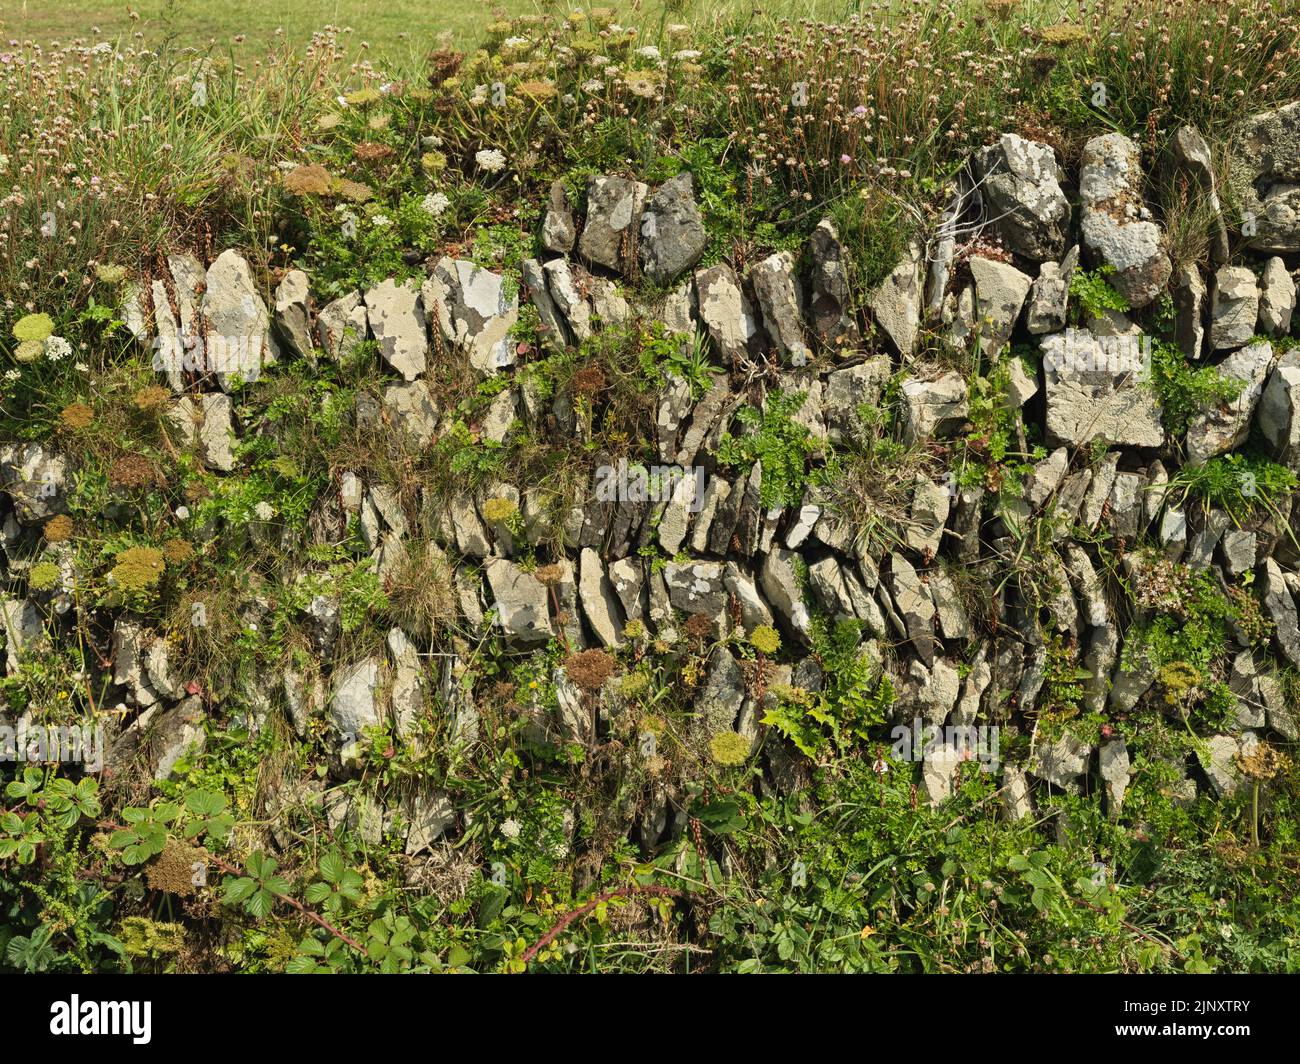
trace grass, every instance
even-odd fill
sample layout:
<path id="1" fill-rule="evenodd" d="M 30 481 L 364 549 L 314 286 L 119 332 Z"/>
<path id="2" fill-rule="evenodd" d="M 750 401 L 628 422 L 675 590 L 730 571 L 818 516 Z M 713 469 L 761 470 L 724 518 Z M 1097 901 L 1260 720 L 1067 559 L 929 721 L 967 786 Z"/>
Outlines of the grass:
<path id="1" fill-rule="evenodd" d="M 663 21 L 696 21 L 751 8 L 772 15 L 787 13 L 806 15 L 836 11 L 851 5 L 814 0 L 807 3 L 782 2 L 758 4 L 729 3 L 724 0 L 612 0 L 606 3 L 539 3 L 534 0 L 252 0 L 232 0 L 217 4 L 188 0 L 142 0 L 129 4 L 116 0 L 3 0 L 0 4 L 0 39 L 30 39 L 43 44 L 86 38 L 110 39 L 139 32 L 149 42 L 168 38 L 190 47 L 224 46 L 240 35 L 239 46 L 251 54 L 270 45 L 281 32 L 289 44 L 304 45 L 314 32 L 326 24 L 352 28 L 354 40 L 390 60 L 422 56 L 434 47 L 440 34 L 450 31 L 457 46 L 474 45 L 482 36 L 484 27 L 498 17 L 563 12 L 604 7 L 639 25 L 651 27 Z"/>

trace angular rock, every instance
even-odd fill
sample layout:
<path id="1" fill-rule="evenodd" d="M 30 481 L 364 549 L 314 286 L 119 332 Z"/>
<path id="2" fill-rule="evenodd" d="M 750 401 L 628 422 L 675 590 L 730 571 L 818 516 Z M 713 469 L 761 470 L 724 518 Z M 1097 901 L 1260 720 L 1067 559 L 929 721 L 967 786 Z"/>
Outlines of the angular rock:
<path id="1" fill-rule="evenodd" d="M 1136 347 L 1115 339 L 1104 342 L 1087 330 L 1069 330 L 1048 336 L 1042 340 L 1043 363 L 1047 402 L 1046 428 L 1049 445 L 1064 444 L 1077 447 L 1099 438 L 1113 445 L 1136 447 L 1159 447 L 1165 439 L 1159 403 L 1155 391 L 1144 382 L 1144 369 L 1136 353 Z"/>
<path id="2" fill-rule="evenodd" d="M 1148 305 L 1163 291 L 1172 271 L 1171 262 L 1163 247 L 1162 234 L 1144 204 L 1142 190 L 1144 180 L 1138 148 L 1131 140 L 1119 133 L 1110 133 L 1088 140 L 1082 152 L 1079 186 L 1083 243 L 1090 253 L 1116 270 L 1109 280 L 1135 309 Z"/>
<path id="3" fill-rule="evenodd" d="M 1207 289 L 1196 266 L 1186 266 L 1179 271 L 1175 283 L 1174 305 L 1175 309 L 1175 338 L 1180 348 L 1189 359 L 1196 360 L 1202 357 L 1205 349 L 1205 313 Z"/>
<path id="4" fill-rule="evenodd" d="M 629 261 L 637 226 L 640 221 L 648 191 L 647 185 L 621 177 L 596 175 L 588 179 L 586 220 L 578 242 L 578 254 L 589 264 L 602 266 L 615 271 L 622 271 Z"/>
<path id="5" fill-rule="evenodd" d="M 743 292 L 731 267 L 724 263 L 702 270 L 696 270 L 694 277 L 698 302 L 699 315 L 724 362 L 729 362 L 746 354 L 756 343 L 759 330 L 753 309 Z"/>
<path id="6" fill-rule="evenodd" d="M 568 254 L 573 248 L 576 238 L 576 230 L 573 215 L 569 205 L 566 187 L 563 179 L 557 179 L 551 184 L 541 230 L 541 237 L 543 245 L 548 251 L 563 255 Z"/>
<path id="7" fill-rule="evenodd" d="M 1260 332 L 1273 336 L 1284 336 L 1290 331 L 1292 316 L 1297 302 L 1297 287 L 1281 258 L 1275 256 L 1269 259 L 1265 266 L 1260 282 L 1259 316 L 1258 320 Z"/>
<path id="8" fill-rule="evenodd" d="M 349 358 L 358 345 L 367 339 L 369 330 L 366 306 L 360 292 L 354 290 L 329 303 L 319 311 L 316 321 L 316 331 L 320 347 L 332 360 L 341 361 Z"/>
<path id="9" fill-rule="evenodd" d="M 362 738 L 363 728 L 381 725 L 382 713 L 376 695 L 380 677 L 380 660 L 370 656 L 343 670 L 330 698 L 327 714 L 343 746 Z"/>
<path id="10" fill-rule="evenodd" d="M 811 353 L 804 336 L 801 313 L 801 295 L 795 275 L 793 253 L 784 251 L 772 255 L 756 264 L 751 271 L 751 282 L 762 313 L 764 327 L 785 362 L 796 367 L 805 365 Z"/>
<path id="11" fill-rule="evenodd" d="M 1185 125 L 1177 130 L 1172 141 L 1172 149 L 1177 163 L 1190 174 L 1200 187 L 1215 218 L 1212 228 L 1212 253 L 1215 262 L 1222 263 L 1227 261 L 1230 255 L 1228 236 L 1217 188 L 1216 168 L 1209 146 L 1200 132 L 1193 127 Z"/>
<path id="12" fill-rule="evenodd" d="M 524 649 L 545 645 L 555 635 L 549 611 L 547 589 L 533 574 L 522 569 L 514 563 L 500 558 L 493 558 L 487 562 L 485 570 L 496 613 L 496 622 L 508 646 Z"/>
<path id="13" fill-rule="evenodd" d="M 275 321 L 281 337 L 290 351 L 309 360 L 314 358 L 310 314 L 310 287 L 307 275 L 302 270 L 291 270 L 284 277 L 275 292 Z"/>
<path id="14" fill-rule="evenodd" d="M 866 303 L 876 323 L 893 343 L 905 360 L 912 354 L 919 332 L 921 306 L 923 297 L 922 282 L 923 248 L 919 242 L 912 241 L 903 259 L 893 270 L 883 283 L 868 296 Z"/>
<path id="15" fill-rule="evenodd" d="M 1026 325 L 1030 333 L 1038 335 L 1058 331 L 1066 326 L 1069 301 L 1069 286 L 1078 263 L 1079 249 L 1075 244 L 1060 263 L 1049 261 L 1042 263 L 1038 277 L 1033 283 L 1026 312 Z"/>
<path id="16" fill-rule="evenodd" d="M 387 421 L 395 430 L 412 441 L 421 450 L 429 447 L 436 438 L 439 418 L 426 382 L 421 380 L 410 382 L 393 383 L 385 386 L 382 401 Z"/>
<path id="17" fill-rule="evenodd" d="M 823 344 L 833 348 L 857 341 L 858 330 L 851 314 L 851 302 L 845 250 L 831 219 L 823 219 L 814 230 L 809 242 L 811 263 L 809 278 L 809 293 L 808 315 L 814 333 Z"/>
<path id="18" fill-rule="evenodd" d="M 488 376 L 514 365 L 517 359 L 516 346 L 509 333 L 518 320 L 518 293 L 511 291 L 505 277 L 482 268 L 468 260 L 454 260 L 443 256 L 421 288 L 425 308 L 444 339 L 466 354 L 473 369 L 483 376 Z M 371 328 L 376 329 L 372 312 Z"/>
<path id="19" fill-rule="evenodd" d="M 920 442 L 937 435 L 945 435 L 960 427 L 970 413 L 966 381 L 960 374 L 952 370 L 932 382 L 912 378 L 905 381 L 901 389 L 905 405 L 904 426 L 904 438 L 907 443 Z"/>
<path id="20" fill-rule="evenodd" d="M 968 262 L 974 278 L 978 335 L 983 349 L 989 357 L 995 359 L 1010 338 L 1033 282 L 1030 278 L 1010 264 L 974 255 Z"/>
<path id="21" fill-rule="evenodd" d="M 1300 252 L 1300 100 L 1274 110 L 1253 115 L 1239 125 L 1229 140 L 1229 183 L 1248 229 L 1243 230 L 1253 249 L 1287 255 Z"/>
<path id="22" fill-rule="evenodd" d="M 1245 441 L 1272 365 L 1273 355 L 1271 344 L 1260 342 L 1234 352 L 1217 367 L 1221 377 L 1242 382 L 1242 389 L 1237 398 L 1194 417 L 1189 424 L 1186 440 L 1187 461 L 1193 466 L 1234 449 Z"/>
<path id="23" fill-rule="evenodd" d="M 263 367 L 278 361 L 278 345 L 272 334 L 270 314 L 258 290 L 247 261 L 233 249 L 221 253 L 208 269 L 200 309 L 206 324 L 205 339 L 207 366 L 223 391 L 230 391 L 236 377 L 246 383 L 258 380 Z"/>
<path id="24" fill-rule="evenodd" d="M 1011 251 L 1033 261 L 1058 260 L 1065 249 L 1070 223 L 1070 205 L 1060 185 L 1063 176 L 1050 146 L 1021 138 L 1015 134 L 1003 134 L 996 143 L 977 152 L 974 157 L 975 170 L 991 225 Z"/>
<path id="25" fill-rule="evenodd" d="M 578 593 L 584 616 L 593 633 L 602 646 L 615 647 L 621 644 L 623 624 L 618 600 L 606 576 L 598 554 L 592 548 L 584 548 L 580 554 L 579 567 Z"/>
<path id="26" fill-rule="evenodd" d="M 692 175 L 687 171 L 664 183 L 648 200 L 641 216 L 641 238 L 639 252 L 642 271 L 653 284 L 665 285 L 699 261 L 707 245 L 707 236 L 694 196 Z"/>
<path id="27" fill-rule="evenodd" d="M 759 577 L 759 585 L 773 612 L 786 631 L 792 633 L 803 642 L 807 642 L 810 634 L 811 617 L 803 599 L 795 562 L 798 557 L 795 553 L 778 547 L 769 552 L 764 558 Z"/>
<path id="28" fill-rule="evenodd" d="M 1240 347 L 1249 341 L 1254 334 L 1259 312 L 1259 292 L 1255 276 L 1249 268 L 1236 266 L 1225 266 L 1216 271 L 1209 334 L 1210 348 L 1216 351 Z"/>
<path id="29" fill-rule="evenodd" d="M 396 283 L 391 279 L 386 279 L 365 293 L 367 315 L 371 330 L 379 346 L 381 359 L 408 381 L 412 381 L 425 372 L 427 366 L 428 338 L 425 312 L 420 293 L 412 282 Z"/>

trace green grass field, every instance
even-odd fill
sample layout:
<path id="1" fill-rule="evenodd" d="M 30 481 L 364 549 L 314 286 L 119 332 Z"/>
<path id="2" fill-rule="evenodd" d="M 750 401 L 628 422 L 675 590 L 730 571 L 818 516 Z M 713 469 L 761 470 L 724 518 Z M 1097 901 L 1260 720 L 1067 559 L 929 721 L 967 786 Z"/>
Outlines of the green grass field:
<path id="1" fill-rule="evenodd" d="M 244 35 L 248 46 L 268 44 L 281 28 L 291 43 L 304 43 L 315 29 L 328 24 L 353 28 L 357 41 L 365 41 L 388 56 L 426 50 L 441 32 L 451 30 L 461 45 L 473 44 L 493 17 L 596 7 L 613 8 L 637 25 L 652 26 L 660 19 L 682 21 L 750 8 L 770 14 L 789 13 L 803 16 L 817 10 L 843 10 L 853 6 L 845 0 L 829 3 L 746 3 L 742 0 L 611 0 L 605 3 L 547 3 L 536 0 L 226 0 L 217 4 L 193 0 L 35 0 L 0 0 L 0 39 L 33 40 L 43 44 L 93 36 L 96 28 L 103 39 L 141 31 L 149 41 L 172 37 L 185 44 L 203 46 L 212 41 L 226 45 L 235 35 Z"/>

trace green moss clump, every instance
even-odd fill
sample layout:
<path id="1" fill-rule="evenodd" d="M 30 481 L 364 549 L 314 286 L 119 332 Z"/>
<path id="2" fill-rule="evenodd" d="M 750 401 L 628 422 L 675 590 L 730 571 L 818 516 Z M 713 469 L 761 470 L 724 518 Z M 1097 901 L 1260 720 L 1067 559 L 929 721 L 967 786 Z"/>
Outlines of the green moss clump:
<path id="1" fill-rule="evenodd" d="M 31 568 L 28 575 L 28 584 L 30 589 L 34 591 L 49 591 L 58 585 L 61 576 L 59 568 L 54 562 L 44 561 L 38 563 Z"/>
<path id="2" fill-rule="evenodd" d="M 117 554 L 117 562 L 110 574 L 112 582 L 124 592 L 128 594 L 143 594 L 153 591 L 157 586 L 164 572 L 165 564 L 162 551 L 149 547 L 132 547 Z"/>

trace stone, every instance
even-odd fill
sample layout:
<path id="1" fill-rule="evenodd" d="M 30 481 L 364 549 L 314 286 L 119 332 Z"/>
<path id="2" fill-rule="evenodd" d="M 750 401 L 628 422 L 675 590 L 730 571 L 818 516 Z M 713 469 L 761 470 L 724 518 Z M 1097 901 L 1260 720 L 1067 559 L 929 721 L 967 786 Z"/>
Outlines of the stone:
<path id="1" fill-rule="evenodd" d="M 1183 353 L 1191 360 L 1200 359 L 1205 350 L 1205 314 L 1207 289 L 1196 266 L 1186 266 L 1180 269 L 1175 282 L 1174 302 L 1175 312 L 1175 339 Z"/>
<path id="2" fill-rule="evenodd" d="M 854 343 L 858 336 L 858 329 L 851 313 L 852 304 L 847 267 L 847 255 L 833 222 L 823 218 L 810 237 L 809 246 L 810 257 L 808 315 L 814 333 L 823 344 L 832 347 Z"/>
<path id="3" fill-rule="evenodd" d="M 327 716 L 344 746 L 363 738 L 363 729 L 380 725 L 382 721 L 382 712 L 376 696 L 380 680 L 380 660 L 374 657 L 367 657 L 342 670 L 327 707 Z"/>
<path id="4" fill-rule="evenodd" d="M 1042 339 L 1043 364 L 1046 389 L 1046 426 L 1049 445 L 1081 446 L 1096 440 L 1127 447 L 1160 447 L 1164 442 L 1165 436 L 1157 394 L 1145 383 L 1143 370 L 1131 349 L 1118 340 L 1103 341 L 1087 330 L 1069 329 Z"/>
<path id="5" fill-rule="evenodd" d="M 424 380 L 388 384 L 385 388 L 382 399 L 382 403 L 388 423 L 399 433 L 414 443 L 419 450 L 427 449 L 436 439 L 439 420 L 438 412 L 433 402 L 428 385 Z"/>
<path id="6" fill-rule="evenodd" d="M 1259 311 L 1258 324 L 1260 333 L 1272 336 L 1284 336 L 1289 333 L 1297 298 L 1297 287 L 1281 258 L 1274 256 L 1266 263 L 1259 285 Z"/>
<path id="7" fill-rule="evenodd" d="M 1234 352 L 1218 366 L 1219 375 L 1225 379 L 1241 381 L 1242 389 L 1237 398 L 1194 416 L 1189 424 L 1185 443 L 1188 465 L 1199 466 L 1210 458 L 1229 452 L 1245 442 L 1256 408 L 1260 401 L 1273 361 L 1273 353 L 1270 343 L 1260 342 Z"/>
<path id="8" fill-rule="evenodd" d="M 1240 347 L 1249 341 L 1254 334 L 1259 312 L 1259 292 L 1254 274 L 1248 267 L 1225 266 L 1216 271 L 1209 334 L 1210 348 L 1216 351 Z"/>
<path id="9" fill-rule="evenodd" d="M 603 328 L 615 327 L 625 325 L 633 319 L 633 311 L 616 283 L 601 277 L 591 277 L 590 282 L 591 295 L 590 300 L 593 321 Z"/>
<path id="10" fill-rule="evenodd" d="M 1058 260 L 1065 249 L 1070 223 L 1070 205 L 1060 185 L 1063 176 L 1051 147 L 1010 133 L 1002 135 L 996 143 L 977 152 L 973 159 L 974 169 L 985 204 L 985 213 L 990 219 L 989 224 L 1012 252 L 1032 261 Z"/>
<path id="11" fill-rule="evenodd" d="M 230 396 L 219 393 L 203 393 L 198 396 L 198 404 L 188 395 L 176 400 L 168 412 L 168 419 L 176 428 L 185 445 L 196 445 L 201 460 L 208 469 L 229 473 L 234 467 L 233 446 L 237 441 L 233 425 L 233 404 Z"/>
<path id="12" fill-rule="evenodd" d="M 546 208 L 543 218 L 541 232 L 542 243 L 546 250 L 561 255 L 565 255 L 572 251 L 576 238 L 576 230 L 573 215 L 569 205 L 566 187 L 563 179 L 556 179 L 550 186 Z"/>
<path id="13" fill-rule="evenodd" d="M 1082 151 L 1079 186 L 1083 243 L 1090 253 L 1115 270 L 1108 280 L 1136 310 L 1149 304 L 1164 290 L 1173 269 L 1163 245 L 1162 233 L 1143 203 L 1142 191 L 1144 180 L 1138 148 L 1130 139 L 1119 133 L 1110 133 L 1088 140 Z"/>
<path id="14" fill-rule="evenodd" d="M 66 512 L 70 467 L 65 458 L 37 443 L 0 444 L 0 493 L 7 493 L 12 501 L 15 514 L 19 522 L 25 525 L 41 523 L 52 516 Z"/>
<path id="15" fill-rule="evenodd" d="M 754 312 L 731 267 L 724 263 L 702 270 L 697 270 L 694 275 L 699 315 L 725 364 L 746 354 L 755 346 L 759 330 Z"/>
<path id="16" fill-rule="evenodd" d="M 907 443 L 917 443 L 938 435 L 946 435 L 960 427 L 969 415 L 969 402 L 966 382 L 959 372 L 951 371 L 931 382 L 913 378 L 904 381 L 901 391 L 905 406 L 904 423 L 904 438 Z"/>
<path id="17" fill-rule="evenodd" d="M 610 563 L 608 570 L 609 583 L 619 600 L 624 615 L 629 622 L 641 619 L 645 612 L 644 599 L 645 580 L 643 566 L 639 561 L 629 558 L 622 558 Z"/>
<path id="18" fill-rule="evenodd" d="M 368 320 L 383 361 L 408 381 L 414 380 L 426 371 L 427 366 L 428 338 L 425 312 L 420 293 L 411 281 L 399 284 L 388 278 L 365 293 Z"/>
<path id="19" fill-rule="evenodd" d="M 581 552 L 579 562 L 578 594 L 583 613 L 592 632 L 603 647 L 616 647 L 621 644 L 623 624 L 618 600 L 606 576 L 598 554 L 592 548 L 584 548 Z"/>
<path id="20" fill-rule="evenodd" d="M 774 614 L 785 630 L 806 644 L 810 637 L 812 619 L 804 602 L 796 565 L 797 554 L 777 546 L 764 557 L 759 576 L 759 585 Z"/>
<path id="21" fill-rule="evenodd" d="M 480 428 L 481 438 L 495 444 L 504 444 L 517 422 L 518 416 L 516 390 L 512 387 L 504 389 L 494 396 L 483 416 Z"/>
<path id="22" fill-rule="evenodd" d="M 739 665 L 725 646 L 719 646 L 714 650 L 709 673 L 704 689 L 697 699 L 695 710 L 697 722 L 692 731 L 706 739 L 720 733 L 732 730 L 744 700 L 745 690 L 744 676 Z"/>
<path id="23" fill-rule="evenodd" d="M 0 628 L 6 636 L 6 660 L 7 670 L 10 675 L 14 675 L 28 653 L 40 650 L 48 645 L 43 616 L 38 606 L 29 599 L 0 599 Z"/>
<path id="24" fill-rule="evenodd" d="M 543 268 L 547 281 L 547 288 L 554 305 L 561 313 L 575 339 L 580 343 L 590 338 L 594 333 L 590 301 L 581 291 L 572 265 L 566 259 L 555 259 L 544 264 Z"/>
<path id="25" fill-rule="evenodd" d="M 723 582 L 728 595 L 739 605 L 740 615 L 740 623 L 745 633 L 750 635 L 757 626 L 774 626 L 774 620 L 771 610 L 760 594 L 754 579 L 735 562 L 727 562 L 723 575 Z"/>
<path id="26" fill-rule="evenodd" d="M 904 540 L 909 548 L 925 556 L 932 556 L 938 552 L 951 507 L 951 496 L 946 486 L 937 484 L 919 473 L 914 476 L 910 520 L 905 530 Z"/>
<path id="27" fill-rule="evenodd" d="M 588 179 L 586 220 L 578 241 L 578 253 L 588 263 L 621 272 L 627 264 L 648 192 L 647 185 L 623 177 L 594 175 Z"/>
<path id="28" fill-rule="evenodd" d="M 449 796 L 442 792 L 412 793 L 403 798 L 400 807 L 401 816 L 408 828 L 404 852 L 408 856 L 416 856 L 430 849 L 435 842 L 446 834 L 455 825 L 455 811 Z"/>
<path id="29" fill-rule="evenodd" d="M 1099 771 L 1106 789 L 1108 812 L 1113 817 L 1119 813 L 1128 787 L 1132 772 L 1130 760 L 1126 745 L 1122 739 L 1103 741 L 1100 747 L 1099 760 Z"/>
<path id="30" fill-rule="evenodd" d="M 1248 782 L 1237 761 L 1240 757 L 1249 753 L 1258 742 L 1253 733 L 1246 732 L 1242 737 L 1216 735 L 1204 740 L 1205 753 L 1198 752 L 1198 759 L 1216 793 L 1222 797 L 1232 796 L 1247 786 Z"/>
<path id="31" fill-rule="evenodd" d="M 691 561 L 686 563 L 670 562 L 664 567 L 663 574 L 672 606 L 688 615 L 703 614 L 721 623 L 725 615 L 727 600 L 724 578 L 724 564 L 720 562 Z"/>
<path id="32" fill-rule="evenodd" d="M 868 437 L 868 428 L 862 421 L 861 409 L 865 407 L 874 408 L 878 406 L 884 389 L 892 374 L 889 358 L 881 356 L 832 372 L 827 376 L 823 394 L 828 439 L 833 443 L 865 443 Z"/>
<path id="33" fill-rule="evenodd" d="M 442 257 L 421 289 L 425 308 L 444 340 L 466 354 L 473 369 L 482 376 L 490 376 L 514 365 L 517 360 L 516 347 L 510 332 L 518 320 L 518 293 L 512 290 L 505 277 L 480 267 L 471 261 Z"/>
<path id="34" fill-rule="evenodd" d="M 996 358 L 1010 338 L 1033 282 L 1029 277 L 1008 263 L 973 255 L 969 264 L 975 283 L 977 330 L 981 345 L 990 358 Z"/>
<path id="35" fill-rule="evenodd" d="M 708 239 L 694 196 L 692 175 L 687 171 L 664 183 L 648 200 L 641 216 L 641 237 L 639 251 L 642 271 L 651 282 L 658 285 L 666 285 L 684 271 L 694 266 L 703 255 Z"/>
<path id="36" fill-rule="evenodd" d="M 347 360 L 359 344 L 367 339 L 369 328 L 366 306 L 360 291 L 352 291 L 332 301 L 319 310 L 316 321 L 316 332 L 320 347 L 328 357 L 336 361 Z"/>
<path id="37" fill-rule="evenodd" d="M 1283 254 L 1300 253 L 1300 103 L 1300 99 L 1280 108 L 1248 117 L 1239 124 L 1229 137 L 1228 182 L 1243 219 L 1250 224 L 1249 242 L 1255 250 Z"/>
<path id="38" fill-rule="evenodd" d="M 1263 562 L 1263 571 L 1258 583 L 1260 603 L 1264 613 L 1274 623 L 1274 636 L 1283 653 L 1292 664 L 1300 666 L 1300 623 L 1295 602 L 1284 578 L 1281 568 L 1272 557 Z"/>
<path id="39" fill-rule="evenodd" d="M 1294 471 L 1300 470 L 1300 357 L 1288 353 L 1278 363 L 1262 393 L 1257 412 L 1258 427 L 1273 457 Z"/>
<path id="40" fill-rule="evenodd" d="M 750 280 L 761 310 L 764 328 L 785 363 L 797 367 L 805 365 L 811 353 L 804 336 L 801 312 L 801 295 L 795 275 L 793 254 L 787 250 L 772 255 L 756 264 L 751 271 Z"/>
<path id="41" fill-rule="evenodd" d="M 561 351 L 568 345 L 569 335 L 564 314 L 550 294 L 544 267 L 538 259 L 527 259 L 521 263 L 521 274 L 529 299 L 537 311 L 539 337 L 543 346 L 549 350 Z"/>
<path id="42" fill-rule="evenodd" d="M 923 584 L 913 566 L 900 553 L 892 553 L 890 557 L 890 588 L 896 608 L 904 624 L 906 634 L 924 664 L 928 667 L 933 665 L 935 652 L 934 621 L 936 610 L 927 585 Z"/>
<path id="43" fill-rule="evenodd" d="M 964 752 L 956 744 L 944 742 L 932 742 L 925 745 L 922 761 L 922 785 L 929 803 L 933 808 L 953 796 L 955 780 L 958 770 L 964 758 Z"/>
<path id="44" fill-rule="evenodd" d="M 204 747 L 206 735 L 203 725 L 204 715 L 202 699 L 196 696 L 187 698 L 171 709 L 157 714 L 149 723 L 149 744 L 152 756 L 152 777 L 156 782 L 170 779 L 177 762 L 188 753 L 200 751 Z"/>
<path id="45" fill-rule="evenodd" d="M 259 380 L 263 367 L 278 361 L 278 345 L 272 333 L 270 313 L 258 290 L 247 261 L 233 249 L 221 253 L 208 269 L 199 309 L 207 325 L 204 334 L 206 365 L 223 391 L 231 391 L 236 378 L 246 383 Z"/>
<path id="46" fill-rule="evenodd" d="M 889 338 L 905 360 L 911 356 L 918 338 L 923 297 L 922 276 L 923 249 L 920 243 L 914 240 L 900 263 L 896 265 L 884 282 L 867 296 L 866 304 L 879 328 Z"/>
<path id="47" fill-rule="evenodd" d="M 314 347 L 310 319 L 310 290 L 309 279 L 303 271 L 297 269 L 288 271 L 275 291 L 275 322 L 281 338 L 289 350 L 308 360 L 314 360 Z"/>
<path id="48" fill-rule="evenodd" d="M 505 559 L 493 558 L 487 562 L 485 569 L 496 613 L 496 623 L 507 645 L 519 649 L 535 648 L 550 641 L 555 635 L 549 610 L 547 589 L 534 574 Z"/>
<path id="49" fill-rule="evenodd" d="M 1032 774 L 1070 793 L 1080 793 L 1081 787 L 1080 782 L 1087 770 L 1093 748 L 1083 740 L 1067 732 L 1051 742 L 1038 742 L 1036 738 L 1031 755 L 1029 770 Z"/>
<path id="50" fill-rule="evenodd" d="M 1041 263 L 1039 274 L 1031 289 L 1025 314 L 1027 330 L 1032 334 L 1038 335 L 1059 331 L 1065 327 L 1067 321 L 1070 282 L 1076 269 L 1079 255 L 1079 248 L 1075 244 L 1060 263 L 1049 261 Z"/>
<path id="51" fill-rule="evenodd" d="M 416 647 L 401 629 L 393 628 L 387 633 L 386 642 L 392 672 L 389 697 L 396 735 L 403 740 L 409 741 L 417 734 L 420 721 L 425 711 L 426 693 L 423 672 Z"/>
<path id="52" fill-rule="evenodd" d="M 1215 218 L 1211 234 L 1213 259 L 1219 263 L 1226 262 L 1230 255 L 1229 241 L 1217 187 L 1216 167 L 1209 146 L 1198 130 L 1185 124 L 1177 130 L 1172 140 L 1173 154 L 1179 166 L 1189 172 L 1204 194 L 1208 206 Z"/>
<path id="53" fill-rule="evenodd" d="M 1004 772 L 1002 795 L 1003 811 L 1009 820 L 1018 821 L 1034 814 L 1028 778 L 1023 770 L 1015 766 L 1008 765 Z"/>

